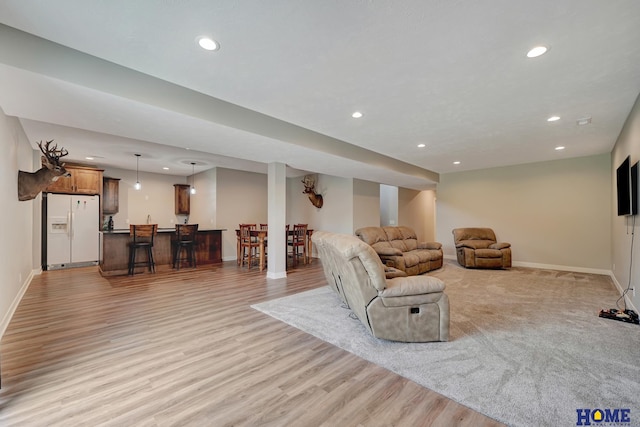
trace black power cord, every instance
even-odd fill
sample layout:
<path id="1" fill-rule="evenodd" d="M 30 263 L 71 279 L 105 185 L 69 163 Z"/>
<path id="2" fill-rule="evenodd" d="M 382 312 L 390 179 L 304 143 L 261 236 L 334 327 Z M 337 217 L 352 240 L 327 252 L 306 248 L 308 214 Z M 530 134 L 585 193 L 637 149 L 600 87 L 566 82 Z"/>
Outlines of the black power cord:
<path id="1" fill-rule="evenodd" d="M 626 301 L 625 297 L 631 288 L 632 281 L 633 261 L 634 238 L 635 236 L 635 223 L 636 215 L 633 216 L 631 231 L 631 238 L 630 259 L 628 285 L 616 302 L 616 306 L 620 309 L 620 300 L 622 300 L 624 307 L 623 311 L 627 311 Z"/>

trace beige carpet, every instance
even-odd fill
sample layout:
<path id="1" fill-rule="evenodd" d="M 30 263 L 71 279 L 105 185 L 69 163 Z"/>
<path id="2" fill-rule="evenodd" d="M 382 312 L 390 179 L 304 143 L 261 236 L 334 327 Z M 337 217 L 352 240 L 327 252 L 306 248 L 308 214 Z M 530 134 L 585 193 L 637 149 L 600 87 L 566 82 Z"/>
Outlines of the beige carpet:
<path id="1" fill-rule="evenodd" d="M 463 269 L 453 262 L 446 262 L 443 268 L 430 274 L 445 280 L 451 307 L 451 341 L 443 343 L 407 344 L 374 339 L 359 322 L 350 317 L 351 311 L 343 306 L 339 298 L 327 287 L 259 304 L 253 307 L 317 337 L 410 379 L 491 417 L 512 426 L 576 426 L 578 409 L 630 408 L 631 422 L 615 424 L 621 426 L 640 426 L 640 326 L 599 318 L 597 314 L 600 308 L 614 307 L 618 292 L 608 276 L 523 268 L 515 268 L 505 271 Z M 599 426 L 611 425 L 600 421 Z"/>

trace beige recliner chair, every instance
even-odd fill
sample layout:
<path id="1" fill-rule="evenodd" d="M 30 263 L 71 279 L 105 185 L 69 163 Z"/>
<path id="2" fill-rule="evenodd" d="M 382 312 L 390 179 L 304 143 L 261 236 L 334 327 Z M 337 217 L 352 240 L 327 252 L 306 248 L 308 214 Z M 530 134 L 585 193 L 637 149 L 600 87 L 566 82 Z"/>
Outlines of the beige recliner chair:
<path id="1" fill-rule="evenodd" d="M 445 341 L 449 340 L 449 300 L 444 292 L 445 284 L 440 279 L 426 275 L 386 278 L 383 264 L 377 254 L 370 246 L 354 236 L 317 231 L 312 234 L 312 240 L 323 266 L 326 278 L 331 288 L 338 293 L 343 300 L 372 334 L 378 338 L 396 341 L 411 342 Z"/>
<path id="2" fill-rule="evenodd" d="M 457 228 L 452 231 L 453 233 L 458 263 L 467 268 L 489 268 L 498 269 L 502 268 L 507 269 L 511 267 L 511 252 L 510 243 L 501 242 L 497 242 L 494 231 L 490 228 Z"/>

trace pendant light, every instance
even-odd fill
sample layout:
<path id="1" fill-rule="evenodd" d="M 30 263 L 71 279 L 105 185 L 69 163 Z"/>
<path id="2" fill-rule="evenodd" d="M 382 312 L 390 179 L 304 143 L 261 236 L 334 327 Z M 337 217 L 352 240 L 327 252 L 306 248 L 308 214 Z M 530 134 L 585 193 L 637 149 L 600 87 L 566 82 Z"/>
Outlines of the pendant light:
<path id="1" fill-rule="evenodd" d="M 194 179 L 195 181 L 194 172 L 195 162 L 191 162 L 192 168 L 192 182 L 190 190 L 190 194 L 194 195 L 195 193 L 196 195 L 196 190 L 194 186 Z"/>
<path id="2" fill-rule="evenodd" d="M 141 189 L 141 185 L 139 181 L 139 159 L 141 155 L 139 154 L 135 154 L 136 158 L 136 182 L 134 187 L 136 190 L 140 190 Z"/>

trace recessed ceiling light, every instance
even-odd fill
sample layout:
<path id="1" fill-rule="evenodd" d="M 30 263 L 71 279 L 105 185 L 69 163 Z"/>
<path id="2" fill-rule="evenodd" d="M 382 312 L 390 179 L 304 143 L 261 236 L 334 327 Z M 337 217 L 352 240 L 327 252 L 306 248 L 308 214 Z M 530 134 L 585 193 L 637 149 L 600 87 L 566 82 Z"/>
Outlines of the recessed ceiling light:
<path id="1" fill-rule="evenodd" d="M 198 39 L 198 43 L 203 49 L 211 51 L 215 51 L 219 49 L 220 46 L 219 43 L 212 39 L 208 37 L 201 37 L 199 38 Z"/>
<path id="2" fill-rule="evenodd" d="M 585 117 L 578 119 L 576 122 L 578 126 L 581 126 L 586 125 L 591 123 L 591 117 Z"/>
<path id="3" fill-rule="evenodd" d="M 87 160 L 94 160 L 94 157 L 88 156 L 84 158 Z"/>
<path id="4" fill-rule="evenodd" d="M 422 143 L 417 145 L 418 148 L 422 148 L 426 147 L 426 144 Z"/>
<path id="5" fill-rule="evenodd" d="M 362 113 L 358 111 L 357 111 L 352 114 L 353 119 L 354 118 L 359 118 L 363 117 L 363 113 Z"/>
<path id="6" fill-rule="evenodd" d="M 552 116 L 547 119 L 548 122 L 552 122 L 560 120 L 560 117 L 558 116 Z"/>
<path id="7" fill-rule="evenodd" d="M 169 170 L 169 167 L 164 167 L 161 169 L 165 170 Z"/>
<path id="8" fill-rule="evenodd" d="M 458 165 L 462 163 L 459 161 L 454 161 L 453 163 L 454 165 Z"/>
<path id="9" fill-rule="evenodd" d="M 529 58 L 533 58 L 538 57 L 544 54 L 548 51 L 548 47 L 544 46 L 537 46 L 528 51 L 527 56 Z"/>
<path id="10" fill-rule="evenodd" d="M 559 151 L 563 150 L 566 148 L 563 146 L 558 146 L 554 148 L 556 149 L 554 150 Z"/>

